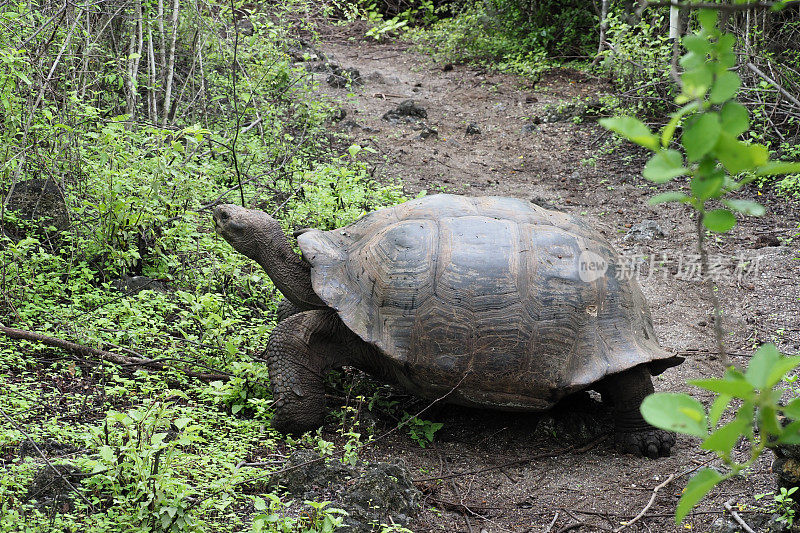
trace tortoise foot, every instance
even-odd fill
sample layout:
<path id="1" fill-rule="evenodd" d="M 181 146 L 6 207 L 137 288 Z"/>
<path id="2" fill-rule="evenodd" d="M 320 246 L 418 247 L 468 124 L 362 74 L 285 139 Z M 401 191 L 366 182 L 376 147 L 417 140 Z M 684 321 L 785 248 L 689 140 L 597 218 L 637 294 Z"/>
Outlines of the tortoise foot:
<path id="1" fill-rule="evenodd" d="M 671 447 L 675 445 L 675 438 L 674 434 L 661 430 L 653 428 L 630 432 L 624 432 L 618 431 L 615 436 L 615 443 L 616 447 L 619 452 L 648 457 L 652 459 L 669 456 Z"/>
<path id="2" fill-rule="evenodd" d="M 271 420 L 272 427 L 280 433 L 286 435 L 298 436 L 310 431 L 315 430 L 323 425 L 323 413 L 321 412 L 313 416 L 308 416 L 298 417 L 295 413 L 287 412 L 283 409 L 277 409 Z"/>

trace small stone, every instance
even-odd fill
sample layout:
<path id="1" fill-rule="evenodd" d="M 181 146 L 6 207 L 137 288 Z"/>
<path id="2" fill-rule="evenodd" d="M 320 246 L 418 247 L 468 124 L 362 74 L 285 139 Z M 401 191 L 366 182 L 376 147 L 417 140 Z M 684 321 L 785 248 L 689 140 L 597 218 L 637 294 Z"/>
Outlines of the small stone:
<path id="1" fill-rule="evenodd" d="M 627 241 L 631 240 L 642 241 L 652 240 L 656 238 L 660 238 L 665 236 L 665 232 L 656 221 L 648 219 L 631 227 L 630 229 L 623 238 L 623 240 Z"/>
<path id="2" fill-rule="evenodd" d="M 326 80 L 329 85 L 336 88 L 345 88 L 351 85 L 359 85 L 363 83 L 359 71 L 354 68 L 343 68 L 329 63 L 329 66 L 331 73 Z"/>
<path id="3" fill-rule="evenodd" d="M 477 135 L 481 134 L 481 130 L 479 128 L 476 123 L 473 122 L 468 125 L 466 129 L 466 134 L 471 135 Z"/>
<path id="4" fill-rule="evenodd" d="M 393 123 L 404 122 L 408 123 L 422 119 L 427 118 L 427 111 L 423 108 L 417 105 L 414 100 L 405 100 L 399 104 L 396 108 L 385 113 L 382 117 L 382 119 Z"/>

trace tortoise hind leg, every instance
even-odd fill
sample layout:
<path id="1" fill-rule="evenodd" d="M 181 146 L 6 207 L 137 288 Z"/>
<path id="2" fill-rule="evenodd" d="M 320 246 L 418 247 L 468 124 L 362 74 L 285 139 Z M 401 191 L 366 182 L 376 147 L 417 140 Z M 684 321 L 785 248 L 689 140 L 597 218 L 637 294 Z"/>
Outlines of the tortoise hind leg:
<path id="1" fill-rule="evenodd" d="M 272 421 L 273 427 L 283 433 L 299 434 L 321 426 L 325 412 L 324 378 L 331 368 L 342 364 L 349 359 L 347 346 L 342 340 L 344 326 L 332 310 L 313 310 L 296 313 L 285 318 L 273 329 L 268 342 L 266 353 L 275 411 Z"/>
<path id="2" fill-rule="evenodd" d="M 615 425 L 615 444 L 618 451 L 655 458 L 669 456 L 671 447 L 675 444 L 675 436 L 671 433 L 656 428 L 650 425 L 645 421 L 640 412 L 640 404 L 646 396 L 654 392 L 650 372 L 646 365 L 640 365 L 629 370 L 610 376 L 601 382 L 598 388 L 604 399 L 609 399 L 613 402 Z"/>

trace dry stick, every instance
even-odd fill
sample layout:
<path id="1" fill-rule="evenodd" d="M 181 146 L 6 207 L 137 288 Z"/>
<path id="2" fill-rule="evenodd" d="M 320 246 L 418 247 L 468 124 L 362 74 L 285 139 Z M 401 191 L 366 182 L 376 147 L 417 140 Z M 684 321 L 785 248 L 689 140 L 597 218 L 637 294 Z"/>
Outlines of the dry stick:
<path id="1" fill-rule="evenodd" d="M 158 121 L 158 109 L 156 89 L 157 83 L 157 70 L 155 60 L 155 55 L 153 39 L 152 25 L 148 19 L 147 29 L 148 39 L 147 53 L 148 51 L 148 79 L 149 83 L 148 98 L 148 119 L 152 122 Z"/>
<path id="2" fill-rule="evenodd" d="M 33 447 L 37 453 L 45 462 L 50 469 L 60 478 L 61 478 L 70 489 L 78 494 L 81 498 L 89 507 L 94 514 L 95 510 L 93 504 L 61 473 L 51 462 L 40 449 L 36 443 L 2 408 L 0 408 L 0 413 L 16 430 L 20 432 L 23 436 Z"/>
<path id="3" fill-rule="evenodd" d="M 235 172 L 240 192 L 241 206 L 246 207 L 239 166 L 238 158 L 236 150 L 236 145 L 240 131 L 240 122 L 241 118 L 238 111 L 238 102 L 236 86 L 237 84 L 238 52 L 239 32 L 234 0 L 231 0 L 231 5 L 234 35 L 233 63 L 231 67 L 232 85 L 232 97 L 236 122 L 234 137 L 231 144 L 231 154 L 233 158 Z"/>
<path id="4" fill-rule="evenodd" d="M 651 507 L 655 501 L 658 491 L 663 488 L 674 480 L 677 475 L 673 473 L 663 482 L 655 487 L 652 492 L 650 499 L 641 511 L 631 520 L 626 522 L 618 528 L 614 529 L 614 533 L 618 533 L 624 529 L 632 525 L 641 519 Z"/>
<path id="5" fill-rule="evenodd" d="M 10 338 L 18 340 L 26 340 L 34 342 L 40 342 L 47 345 L 60 348 L 75 354 L 86 357 L 91 356 L 123 366 L 136 366 L 165 371 L 168 367 L 159 361 L 142 357 L 132 357 L 124 356 L 103 350 L 71 342 L 66 340 L 48 336 L 33 332 L 7 327 L 0 322 L 0 333 L 4 334 Z M 204 381 L 226 380 L 230 377 L 224 374 L 206 373 L 201 373 L 183 369 L 186 375 L 200 379 Z"/>
<path id="6" fill-rule="evenodd" d="M 787 91 L 779 84 L 775 80 L 768 76 L 752 63 L 748 62 L 746 66 L 755 73 L 774 86 L 775 86 L 778 91 L 797 106 L 800 107 L 800 100 Z"/>
<path id="7" fill-rule="evenodd" d="M 709 273 L 709 266 L 708 255 L 704 243 L 704 239 L 703 220 L 706 213 L 698 213 L 696 224 L 696 229 L 698 241 L 698 251 L 700 255 L 703 280 L 714 309 L 714 330 L 716 341 L 718 354 L 723 367 L 726 369 L 732 365 L 724 347 L 721 306 L 715 290 L 715 284 Z"/>
<path id="8" fill-rule="evenodd" d="M 544 533 L 549 533 L 552 529 L 557 521 L 557 520 L 559 516 L 559 512 L 556 512 L 555 515 L 552 520 L 543 532 Z"/>
<path id="9" fill-rule="evenodd" d="M 129 57 L 128 61 L 129 65 L 128 72 L 128 79 L 126 84 L 128 88 L 128 94 L 126 95 L 127 105 L 127 113 L 131 118 L 135 117 L 138 90 L 136 81 L 138 77 L 138 73 L 143 45 L 143 16 L 141 3 L 137 2 L 136 7 L 136 15 L 132 23 L 133 27 L 131 33 L 129 45 Z"/>
<path id="10" fill-rule="evenodd" d="M 65 2 L 64 6 L 55 14 L 47 21 L 43 24 L 31 35 L 24 41 L 15 48 L 18 50 L 20 50 L 24 48 L 40 33 L 45 29 L 57 18 L 60 18 L 56 26 L 60 24 L 66 14 L 66 11 L 68 6 L 68 2 Z"/>
<path id="11" fill-rule="evenodd" d="M 725 508 L 742 528 L 748 533 L 756 533 L 741 517 L 737 512 L 733 510 L 731 504 L 735 499 L 730 499 L 723 504 Z"/>
<path id="12" fill-rule="evenodd" d="M 589 67 L 595 67 L 601 58 L 604 47 L 606 33 L 608 26 L 608 15 L 610 0 L 601 0 L 601 15 L 600 32 L 598 50 L 595 57 Z"/>
<path id="13" fill-rule="evenodd" d="M 172 87 L 174 79 L 174 71 L 176 51 L 176 45 L 178 29 L 178 20 L 180 9 L 180 0 L 173 0 L 172 13 L 172 31 L 170 49 L 168 60 L 166 84 L 164 100 L 162 123 L 162 128 L 166 126 L 172 111 L 171 100 L 172 94 Z"/>

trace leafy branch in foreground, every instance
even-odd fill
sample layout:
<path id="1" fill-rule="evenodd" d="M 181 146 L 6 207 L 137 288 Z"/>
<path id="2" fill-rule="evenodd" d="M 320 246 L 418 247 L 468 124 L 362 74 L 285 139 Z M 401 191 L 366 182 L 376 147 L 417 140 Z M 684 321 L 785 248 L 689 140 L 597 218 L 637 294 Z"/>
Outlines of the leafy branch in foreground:
<path id="1" fill-rule="evenodd" d="M 688 177 L 689 190 L 675 190 L 658 194 L 650 200 L 651 205 L 677 201 L 692 206 L 697 213 L 697 236 L 705 283 L 715 310 L 715 333 L 719 354 L 726 369 L 722 378 L 697 380 L 688 382 L 718 395 L 707 413 L 701 402 L 686 394 L 659 393 L 646 397 L 640 409 L 647 423 L 660 428 L 703 438 L 702 448 L 715 452 L 730 470 L 724 474 L 710 467 L 699 470 L 686 486 L 675 512 L 676 523 L 680 523 L 692 508 L 717 484 L 743 471 L 755 462 L 765 448 L 783 444 L 800 444 L 800 398 L 783 407 L 779 403 L 781 393 L 773 388 L 800 364 L 800 357 L 783 357 L 773 344 L 760 346 L 744 373 L 729 364 L 724 348 L 720 306 L 708 270 L 708 262 L 703 243 L 705 229 L 723 234 L 736 226 L 735 212 L 759 217 L 766 209 L 754 201 L 728 198 L 756 177 L 800 172 L 800 163 L 770 161 L 767 146 L 738 139 L 750 129 L 749 111 L 734 99 L 741 85 L 741 77 L 731 69 L 736 63 L 734 35 L 719 31 L 717 10 L 703 9 L 696 14 L 701 26 L 696 33 L 685 37 L 682 42 L 687 51 L 679 60 L 683 71 L 680 77 L 681 92 L 674 101 L 681 106 L 657 135 L 638 119 L 631 117 L 617 117 L 601 120 L 603 126 L 654 152 L 642 171 L 644 179 L 663 185 L 683 176 Z M 750 443 L 750 457 L 742 463 L 732 460 L 731 450 L 743 437 Z M 731 421 L 714 430 L 734 400 L 741 403 Z M 779 413 L 795 421 L 784 427 L 779 423 Z M 679 142 L 674 139 L 679 127 L 683 130 Z"/>

